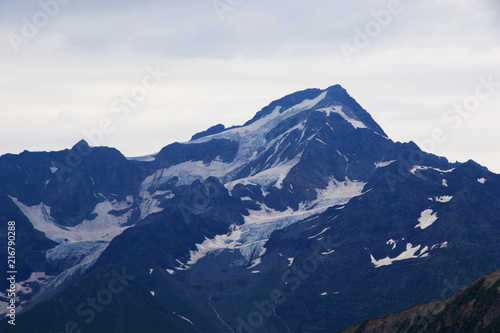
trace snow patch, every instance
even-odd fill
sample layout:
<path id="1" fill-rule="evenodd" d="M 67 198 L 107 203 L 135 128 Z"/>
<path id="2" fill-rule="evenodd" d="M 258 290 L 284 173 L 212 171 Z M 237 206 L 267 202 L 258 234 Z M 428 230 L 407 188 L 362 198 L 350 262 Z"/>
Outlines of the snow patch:
<path id="1" fill-rule="evenodd" d="M 35 229 L 45 234 L 46 237 L 61 244 L 66 242 L 99 241 L 99 240 L 110 241 L 131 226 L 122 226 L 127 223 L 129 217 L 132 213 L 132 210 L 121 216 L 115 216 L 108 213 L 113 210 L 122 210 L 130 207 L 131 205 L 129 198 L 133 199 L 130 195 L 125 202 L 109 201 L 105 201 L 97 204 L 92 212 L 98 216 L 91 220 L 86 220 L 74 227 L 61 226 L 57 224 L 50 214 L 50 207 L 41 202 L 40 204 L 33 206 L 27 206 L 20 202 L 17 198 L 11 197 L 13 201 L 30 221 Z"/>
<path id="2" fill-rule="evenodd" d="M 367 184 L 363 182 L 353 181 L 347 179 L 341 183 L 332 177 L 327 185 L 326 189 L 317 189 L 317 199 L 311 202 L 301 203 L 299 210 L 309 210 L 318 207 L 326 207 L 345 205 L 351 198 L 356 197 L 362 194 L 363 188 Z"/>
<path id="3" fill-rule="evenodd" d="M 342 110 L 342 106 L 338 105 L 340 106 L 335 106 L 314 110 L 320 112 L 325 112 L 328 117 L 332 113 L 336 113 L 338 114 L 353 126 L 355 129 L 360 128 L 367 128 L 365 124 L 362 122 L 358 120 L 348 117 Z"/>
<path id="4" fill-rule="evenodd" d="M 431 250 L 433 250 L 435 248 L 443 248 L 447 247 L 448 243 L 447 241 L 444 242 L 432 245 Z"/>
<path id="5" fill-rule="evenodd" d="M 394 241 L 396 240 L 390 239 L 385 243 L 388 245 L 392 245 L 392 250 L 394 250 L 395 249 L 397 244 L 396 243 L 398 242 Z"/>
<path id="6" fill-rule="evenodd" d="M 170 269 L 166 269 L 166 270 L 169 274 L 174 275 L 175 273 L 175 271 Z"/>
<path id="7" fill-rule="evenodd" d="M 225 184 L 225 187 L 231 192 L 234 187 L 238 184 L 248 185 L 251 184 L 255 184 L 261 186 L 264 190 L 268 190 L 270 187 L 274 186 L 281 190 L 282 184 L 284 180 L 290 171 L 294 166 L 300 162 L 301 154 L 298 154 L 295 158 L 278 164 L 272 167 L 257 173 L 244 178 L 239 179 Z"/>
<path id="8" fill-rule="evenodd" d="M 11 304 L 8 302 L 0 301 L 0 315 L 6 314 L 8 311 L 7 307 Z M 5 299 L 7 299 L 6 296 Z"/>
<path id="9" fill-rule="evenodd" d="M 157 153 L 155 154 L 142 156 L 134 157 L 126 157 L 127 160 L 135 161 L 150 162 L 154 161 Z"/>
<path id="10" fill-rule="evenodd" d="M 252 265 L 249 267 L 247 268 L 249 269 L 253 268 L 261 263 L 261 258 L 259 257 L 252 261 Z"/>
<path id="11" fill-rule="evenodd" d="M 164 209 L 159 207 L 160 201 L 156 198 L 154 198 L 155 194 L 152 195 L 149 191 L 145 190 L 146 191 L 142 191 L 139 193 L 140 201 L 139 199 L 139 204 L 141 215 L 141 220 L 150 215 L 155 213 L 160 212 Z"/>
<path id="12" fill-rule="evenodd" d="M 105 249 L 109 243 L 107 242 L 99 242 L 100 244 L 93 250 L 83 257 L 83 259 L 76 265 L 67 269 L 58 275 L 47 279 L 46 286 L 46 290 L 53 290 L 63 283 L 65 281 L 72 276 L 77 275 L 82 275 L 94 264 Z M 66 246 L 67 245 L 74 247 L 79 245 L 78 243 L 76 244 L 63 244 L 59 246 L 59 251 L 63 251 Z"/>
<path id="13" fill-rule="evenodd" d="M 56 261 L 68 259 L 76 265 L 77 264 L 84 261 L 85 258 L 91 256 L 95 253 L 103 250 L 108 246 L 109 242 L 103 241 L 82 241 L 84 242 L 66 243 L 60 244 L 46 251 L 45 256 L 48 261 Z"/>
<path id="14" fill-rule="evenodd" d="M 317 97 L 311 100 L 307 99 L 296 105 L 286 110 L 285 112 L 301 111 L 310 109 L 312 108 L 322 100 L 325 98 L 328 92 L 324 91 Z"/>
<path id="15" fill-rule="evenodd" d="M 101 240 L 110 241 L 127 229 L 132 226 L 124 226 L 128 221 L 133 212 L 130 208 L 131 208 L 133 201 L 133 197 L 129 196 L 124 202 L 117 202 L 115 199 L 113 202 L 105 201 L 97 204 L 91 214 L 97 214 L 97 217 L 91 220 L 86 220 L 74 227 L 70 228 L 73 234 L 84 238 L 80 240 Z M 112 214 L 108 214 L 111 210 L 122 210 L 124 209 L 129 209 L 128 212 L 120 216 L 116 216 Z"/>
<path id="16" fill-rule="evenodd" d="M 206 237 L 202 244 L 196 244 L 197 251 L 190 251 L 190 257 L 189 261 L 184 265 L 189 268 L 208 253 L 212 251 L 224 248 L 228 249 L 232 249 L 236 248 L 240 244 L 236 241 L 241 237 L 241 231 L 235 231 L 227 234 L 221 235 L 217 235 L 212 240 Z"/>
<path id="17" fill-rule="evenodd" d="M 20 283 L 16 283 L 16 293 L 28 294 L 32 292 L 32 289 L 30 287 L 26 286 L 25 285 Z"/>
<path id="18" fill-rule="evenodd" d="M 406 244 L 406 250 L 404 251 L 395 258 L 391 258 L 388 256 L 382 259 L 378 260 L 375 259 L 372 254 L 370 254 L 371 262 L 376 268 L 389 265 L 396 261 L 404 260 L 408 259 L 421 258 L 428 256 L 427 252 L 428 248 L 427 246 L 422 249 L 419 254 L 416 254 L 421 247 L 421 245 L 416 245 L 418 246 L 413 247 L 411 243 Z"/>
<path id="19" fill-rule="evenodd" d="M 445 203 L 450 201 L 453 197 L 454 196 L 442 196 L 438 197 L 435 197 L 435 201 L 438 202 Z"/>
<path id="20" fill-rule="evenodd" d="M 422 230 L 428 227 L 434 223 L 437 219 L 437 212 L 435 213 L 434 214 L 432 209 L 427 209 L 423 211 L 422 210 L 420 218 L 418 220 L 419 224 L 418 224 L 413 228 L 418 228 L 419 226 Z"/>
<path id="21" fill-rule="evenodd" d="M 287 258 L 289 261 L 288 267 L 289 265 L 289 267 L 292 266 L 294 260 L 293 256 L 292 258 Z"/>
<path id="22" fill-rule="evenodd" d="M 392 161 L 377 162 L 375 163 L 375 167 L 376 169 L 388 166 L 389 165 L 396 161 L 397 160 L 390 160 Z"/>
<path id="23" fill-rule="evenodd" d="M 448 187 L 447 180 L 446 179 L 442 179 L 442 186 Z"/>
<path id="24" fill-rule="evenodd" d="M 154 291 L 150 291 L 151 295 L 154 296 L 155 296 L 155 292 Z"/>
<path id="25" fill-rule="evenodd" d="M 47 281 L 47 279 L 51 277 L 52 276 L 47 276 L 45 272 L 32 272 L 29 278 L 22 283 L 29 283 L 34 282 L 43 283 Z"/>
<path id="26" fill-rule="evenodd" d="M 169 181 L 176 176 L 179 179 L 176 185 L 188 185 L 197 180 L 203 181 L 209 177 L 212 176 L 220 178 L 232 171 L 231 169 L 235 167 L 227 163 L 217 161 L 213 161 L 207 164 L 203 163 L 203 161 L 188 161 L 175 165 L 173 165 L 167 168 L 157 170 L 156 172 L 150 175 L 143 180 L 140 187 L 142 191 L 146 190 L 152 187 L 156 187 Z"/>
<path id="27" fill-rule="evenodd" d="M 477 181 L 482 184 L 484 184 L 487 180 L 484 178 L 478 178 Z"/>

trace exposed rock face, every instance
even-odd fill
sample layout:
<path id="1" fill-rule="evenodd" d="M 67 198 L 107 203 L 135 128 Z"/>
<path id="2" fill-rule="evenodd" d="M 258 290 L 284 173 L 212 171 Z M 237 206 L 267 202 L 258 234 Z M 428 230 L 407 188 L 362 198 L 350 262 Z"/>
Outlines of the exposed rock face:
<path id="1" fill-rule="evenodd" d="M 244 125 L 226 128 L 220 124 L 194 136 L 190 142 L 169 144 L 156 155 L 128 159 L 113 147 L 89 147 L 85 140 L 61 152 L 31 152 L 0 156 L 0 225 L 15 220 L 19 234 L 17 252 L 20 314 L 18 330 L 29 332 L 62 332 L 68 322 L 75 322 L 82 331 L 101 332 L 332 332 L 369 318 L 374 318 L 450 295 L 484 274 L 500 268 L 500 177 L 474 162 L 450 163 L 444 158 L 423 152 L 415 143 L 392 142 L 374 119 L 338 84 L 323 90 L 309 89 L 288 95 L 263 108 Z M 87 308 L 77 309 L 109 284 L 117 270 L 133 277 L 124 289 L 91 318 Z M 0 314 L 5 314 L 8 297 L 0 292 Z M 7 248 L 4 227 L 0 229 L 0 248 Z M 0 259 L 0 270 L 6 271 L 6 261 Z M 8 288 L 6 279 L 0 281 L 1 290 Z"/>
<path id="2" fill-rule="evenodd" d="M 399 332 L 419 332 L 423 333 L 442 332 L 500 332 L 500 270 L 482 277 L 453 295 L 444 299 L 434 301 L 376 319 L 368 320 L 351 326 L 341 332 L 348 333 L 378 332 L 382 333 Z"/>

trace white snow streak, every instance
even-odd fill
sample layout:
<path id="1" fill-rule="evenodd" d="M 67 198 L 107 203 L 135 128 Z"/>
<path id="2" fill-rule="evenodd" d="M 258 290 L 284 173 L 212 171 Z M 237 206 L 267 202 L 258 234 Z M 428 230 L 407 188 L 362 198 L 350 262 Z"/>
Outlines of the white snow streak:
<path id="1" fill-rule="evenodd" d="M 329 107 L 315 110 L 321 112 L 325 112 L 328 117 L 331 113 L 336 113 L 338 114 L 353 126 L 355 129 L 360 128 L 367 128 L 365 124 L 362 122 L 358 120 L 348 117 L 342 110 L 342 106 L 338 105 L 340 106 Z"/>
<path id="2" fill-rule="evenodd" d="M 172 313 L 174 314 L 180 318 L 188 322 L 192 325 L 194 326 L 194 325 L 190 320 L 185 317 L 178 314 L 174 312 Z"/>
<path id="3" fill-rule="evenodd" d="M 327 145 L 325 142 L 318 138 L 315 139 L 325 145 Z"/>
<path id="4" fill-rule="evenodd" d="M 379 168 L 385 167 L 391 164 L 397 160 L 390 160 L 392 161 L 377 162 L 375 163 L 375 167 L 376 169 Z"/>
<path id="5" fill-rule="evenodd" d="M 448 243 L 446 240 L 445 242 L 432 245 L 431 250 L 433 250 L 435 248 L 443 248 L 447 247 Z"/>
<path id="6" fill-rule="evenodd" d="M 428 166 L 415 166 L 409 171 L 414 174 L 418 170 L 432 170 L 437 171 L 441 173 L 447 173 L 451 172 L 456 168 L 454 168 L 447 170 L 443 170 L 436 168 Z"/>
<path id="7" fill-rule="evenodd" d="M 324 228 L 320 233 L 319 233 L 313 236 L 308 237 L 308 239 L 311 239 L 319 236 L 331 228 L 329 227 Z"/>

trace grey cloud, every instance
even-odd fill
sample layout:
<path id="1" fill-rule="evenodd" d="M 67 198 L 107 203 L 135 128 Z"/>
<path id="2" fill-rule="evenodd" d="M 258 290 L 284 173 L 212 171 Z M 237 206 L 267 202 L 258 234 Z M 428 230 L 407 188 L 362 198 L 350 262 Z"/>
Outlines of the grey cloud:
<path id="1" fill-rule="evenodd" d="M 62 142 L 59 146 L 71 146 L 73 138 L 77 139 L 83 129 L 94 124 L 109 112 L 109 103 L 119 94 L 126 92 L 137 83 L 145 66 L 159 64 L 173 72 L 165 88 L 153 96 L 148 116 L 140 116 L 143 126 L 136 130 L 133 123 L 123 123 L 106 143 L 118 146 L 128 154 L 144 154 L 153 152 L 149 148 L 188 138 L 196 128 L 209 127 L 214 117 L 244 122 L 243 115 L 252 114 L 272 100 L 292 91 L 310 87 L 324 87 L 340 82 L 377 119 L 389 134 L 395 133 L 395 140 L 415 140 L 442 123 L 442 114 L 448 106 L 461 100 L 474 89 L 477 76 L 493 74 L 500 80 L 498 69 L 499 50 L 500 8 L 497 0 L 461 1 L 401 0 L 402 12 L 392 17 L 391 22 L 347 63 L 339 46 L 342 42 L 352 44 L 356 29 L 364 29 L 374 18 L 371 12 L 386 9 L 390 0 L 362 1 L 244 0 L 220 20 L 211 0 L 91 1 L 73 0 L 60 8 L 60 12 L 16 55 L 10 47 L 5 34 L 20 31 L 23 17 L 30 18 L 40 8 L 37 1 L 0 1 L 0 67 L 2 74 L 0 81 L 0 131 L 14 137 L 17 132 L 5 127 L 8 111 L 20 114 L 10 126 L 23 135 L 16 147 L 5 144 L 1 153 L 14 150 L 24 145 L 28 148 L 49 133 Z M 500 120 L 496 114 L 499 103 L 497 94 L 476 114 L 479 119 Z M 160 138 L 144 129 L 151 120 L 170 129 L 171 135 Z M 211 115 L 210 119 L 198 118 L 195 125 L 182 115 L 192 111 Z M 47 114 L 46 129 L 37 129 L 36 114 Z M 74 114 L 57 112 L 64 109 L 79 110 Z M 400 128 L 408 126 L 408 118 L 415 124 L 405 131 Z M 458 141 L 453 151 L 461 150 Z M 129 148 L 137 140 L 137 147 Z M 77 117 L 77 122 L 66 119 Z"/>

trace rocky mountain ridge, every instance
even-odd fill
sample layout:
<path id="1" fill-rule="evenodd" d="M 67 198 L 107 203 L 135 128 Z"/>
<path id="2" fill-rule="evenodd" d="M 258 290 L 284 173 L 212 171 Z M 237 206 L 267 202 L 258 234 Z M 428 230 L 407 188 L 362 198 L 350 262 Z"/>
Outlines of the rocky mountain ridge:
<path id="1" fill-rule="evenodd" d="M 415 143 L 392 142 L 369 114 L 339 84 L 325 89 L 309 89 L 280 98 L 260 111 L 244 125 L 227 128 L 218 125 L 196 135 L 188 142 L 171 144 L 147 158 L 127 158 L 114 148 L 90 146 L 83 140 L 67 151 L 26 153 L 0 156 L 0 222 L 15 221 L 22 236 L 18 249 L 20 322 L 28 332 L 62 331 L 69 321 L 94 332 L 108 331 L 133 332 L 130 321 L 141 323 L 151 332 L 163 332 L 162 327 L 170 327 L 171 332 L 223 331 L 232 332 L 311 332 L 340 330 L 351 324 L 450 295 L 482 275 L 500 268 L 500 177 L 474 162 L 450 163 L 444 158 L 423 152 Z M 77 309 L 90 296 L 97 294 L 109 281 L 111 272 L 123 272 L 132 277 L 125 290 L 87 322 Z M 0 313 L 5 313 L 6 294 L 0 294 Z M 126 307 L 142 309 L 132 314 Z M 32 319 L 40 325 L 29 326 Z"/>

